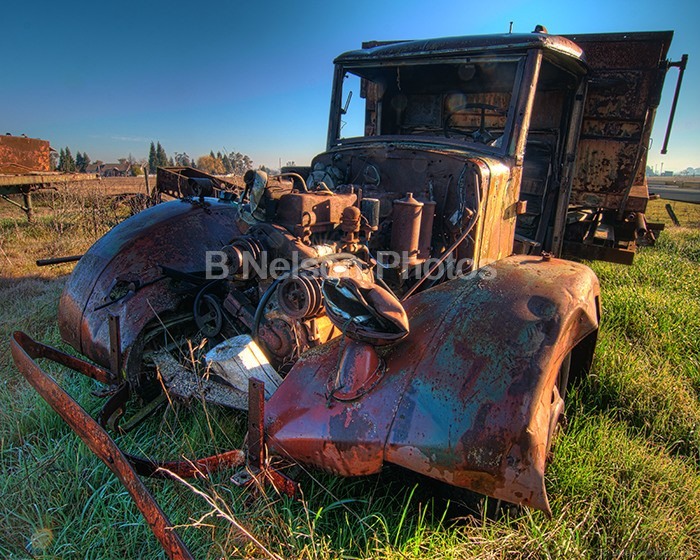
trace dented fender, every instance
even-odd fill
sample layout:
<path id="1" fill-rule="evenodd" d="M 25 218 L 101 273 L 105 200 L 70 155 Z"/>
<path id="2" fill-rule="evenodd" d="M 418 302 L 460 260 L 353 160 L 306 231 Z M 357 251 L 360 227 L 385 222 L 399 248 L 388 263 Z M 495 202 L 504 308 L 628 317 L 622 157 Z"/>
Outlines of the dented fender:
<path id="1" fill-rule="evenodd" d="M 403 341 L 378 352 L 384 366 L 381 379 L 353 401 L 341 401 L 328 394 L 328 379 L 337 375 L 340 353 L 348 340 L 339 339 L 303 354 L 267 404 L 266 433 L 270 450 L 345 477 L 377 473 L 384 463 L 393 463 L 441 481 L 498 498 L 550 512 L 544 484 L 544 473 L 556 382 L 562 362 L 583 340 L 597 332 L 599 317 L 599 285 L 595 274 L 585 265 L 547 257 L 511 256 L 489 265 L 466 278 L 456 279 L 412 297 L 405 304 L 411 331 Z"/>
<path id="2" fill-rule="evenodd" d="M 234 220 L 237 206 L 210 198 L 202 201 L 180 200 L 159 204 L 131 217 L 117 225 L 95 243 L 79 261 L 65 287 L 60 300 L 58 319 L 62 339 L 86 357 L 105 367 L 110 365 L 109 315 L 119 316 L 121 352 L 125 361 L 143 328 L 157 316 L 176 309 L 183 299 L 182 295 L 173 290 L 168 280 L 162 278 L 161 265 L 187 272 L 203 271 L 205 267 L 205 251 L 218 250 L 234 236 L 240 234 Z M 110 293 L 124 285 L 127 293 L 119 299 L 111 300 Z M 138 288 L 128 293 L 130 283 Z"/>

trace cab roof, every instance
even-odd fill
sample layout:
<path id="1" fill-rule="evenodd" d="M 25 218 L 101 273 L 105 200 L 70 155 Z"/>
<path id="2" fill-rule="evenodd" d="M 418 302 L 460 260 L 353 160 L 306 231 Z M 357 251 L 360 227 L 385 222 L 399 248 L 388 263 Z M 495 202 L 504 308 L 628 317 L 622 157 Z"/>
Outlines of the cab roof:
<path id="1" fill-rule="evenodd" d="M 389 60 L 399 61 L 408 59 L 439 58 L 495 53 L 521 53 L 529 49 L 538 48 L 573 58 L 585 64 L 584 52 L 576 43 L 562 36 L 534 33 L 520 34 L 511 33 L 505 34 L 462 36 L 419 40 L 364 43 L 362 49 L 346 52 L 334 59 L 336 64 L 350 65 Z"/>

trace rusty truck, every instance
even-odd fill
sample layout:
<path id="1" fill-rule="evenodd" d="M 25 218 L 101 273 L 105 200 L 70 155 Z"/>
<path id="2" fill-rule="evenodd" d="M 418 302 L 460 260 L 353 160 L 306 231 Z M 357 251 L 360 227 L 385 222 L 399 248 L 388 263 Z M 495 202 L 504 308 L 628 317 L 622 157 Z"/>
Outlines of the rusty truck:
<path id="1" fill-rule="evenodd" d="M 86 359 L 69 355 L 16 332 L 10 344 L 18 369 L 125 484 L 171 557 L 190 554 L 136 474 L 173 473 L 184 476 L 217 468 L 238 468 L 238 482 L 262 476 L 292 494 L 296 484 L 270 463 L 270 456 L 344 476 L 371 475 L 391 463 L 451 485 L 550 513 L 544 474 L 569 385 L 589 372 L 601 316 L 598 279 L 580 259 L 604 259 L 629 264 L 637 245 L 651 243 L 660 226 L 644 219 L 647 195 L 644 173 L 652 126 L 667 69 L 675 65 L 667 60 L 672 32 L 555 36 L 539 27 L 532 33 L 367 43 L 335 59 L 326 150 L 305 166 L 285 168 L 275 175 L 250 170 L 240 191 L 213 198 L 197 193 L 147 209 L 116 226 L 81 257 L 61 296 L 58 318 L 62 339 Z M 173 399 L 195 398 L 248 412 L 246 448 L 185 463 L 132 456 L 118 449 L 106 430 L 125 430 Z M 109 385 L 107 403 L 95 422 L 36 364 L 39 357 L 57 362 Z M 179 358 L 188 340 L 207 352 L 197 363 Z M 139 411 L 125 419 L 126 402 L 141 404 Z"/>

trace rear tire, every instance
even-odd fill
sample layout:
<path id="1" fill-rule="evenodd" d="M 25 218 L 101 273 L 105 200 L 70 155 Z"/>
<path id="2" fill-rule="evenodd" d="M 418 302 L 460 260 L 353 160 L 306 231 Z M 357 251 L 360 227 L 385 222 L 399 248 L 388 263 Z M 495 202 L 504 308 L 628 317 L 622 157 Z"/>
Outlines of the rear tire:
<path id="1" fill-rule="evenodd" d="M 569 352 L 562 362 L 552 392 L 552 399 L 550 413 L 549 429 L 546 448 L 546 457 L 548 463 L 552 458 L 552 447 L 557 436 L 566 427 L 565 401 L 570 373 L 572 357 L 572 352 Z"/>

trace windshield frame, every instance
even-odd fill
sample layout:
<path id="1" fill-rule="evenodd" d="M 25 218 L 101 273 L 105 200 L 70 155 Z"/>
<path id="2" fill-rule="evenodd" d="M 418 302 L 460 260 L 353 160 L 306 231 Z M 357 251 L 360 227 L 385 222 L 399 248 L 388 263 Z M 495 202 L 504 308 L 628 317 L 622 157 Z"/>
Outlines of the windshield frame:
<path id="1" fill-rule="evenodd" d="M 417 59 L 360 61 L 349 64 L 335 63 L 327 142 L 327 149 L 343 147 L 357 143 L 366 143 L 370 141 L 406 141 L 436 145 L 442 145 L 506 157 L 516 157 L 522 131 L 523 125 L 527 130 L 527 123 L 523 119 L 522 109 L 530 104 L 523 97 L 529 97 L 530 91 L 534 95 L 534 87 L 527 87 L 536 81 L 536 75 L 541 57 L 541 49 L 530 49 L 519 53 L 509 53 L 505 55 L 480 55 L 436 57 L 429 61 L 438 64 L 459 64 L 497 62 L 516 62 L 517 66 L 513 82 L 502 139 L 498 147 L 466 139 L 450 138 L 440 135 L 364 135 L 345 138 L 341 136 L 343 109 L 343 85 L 345 77 L 348 73 L 361 77 L 362 69 L 427 65 L 428 61 L 423 57 Z M 533 64 L 533 56 L 538 61 Z M 353 102 L 357 97 L 353 94 Z"/>

